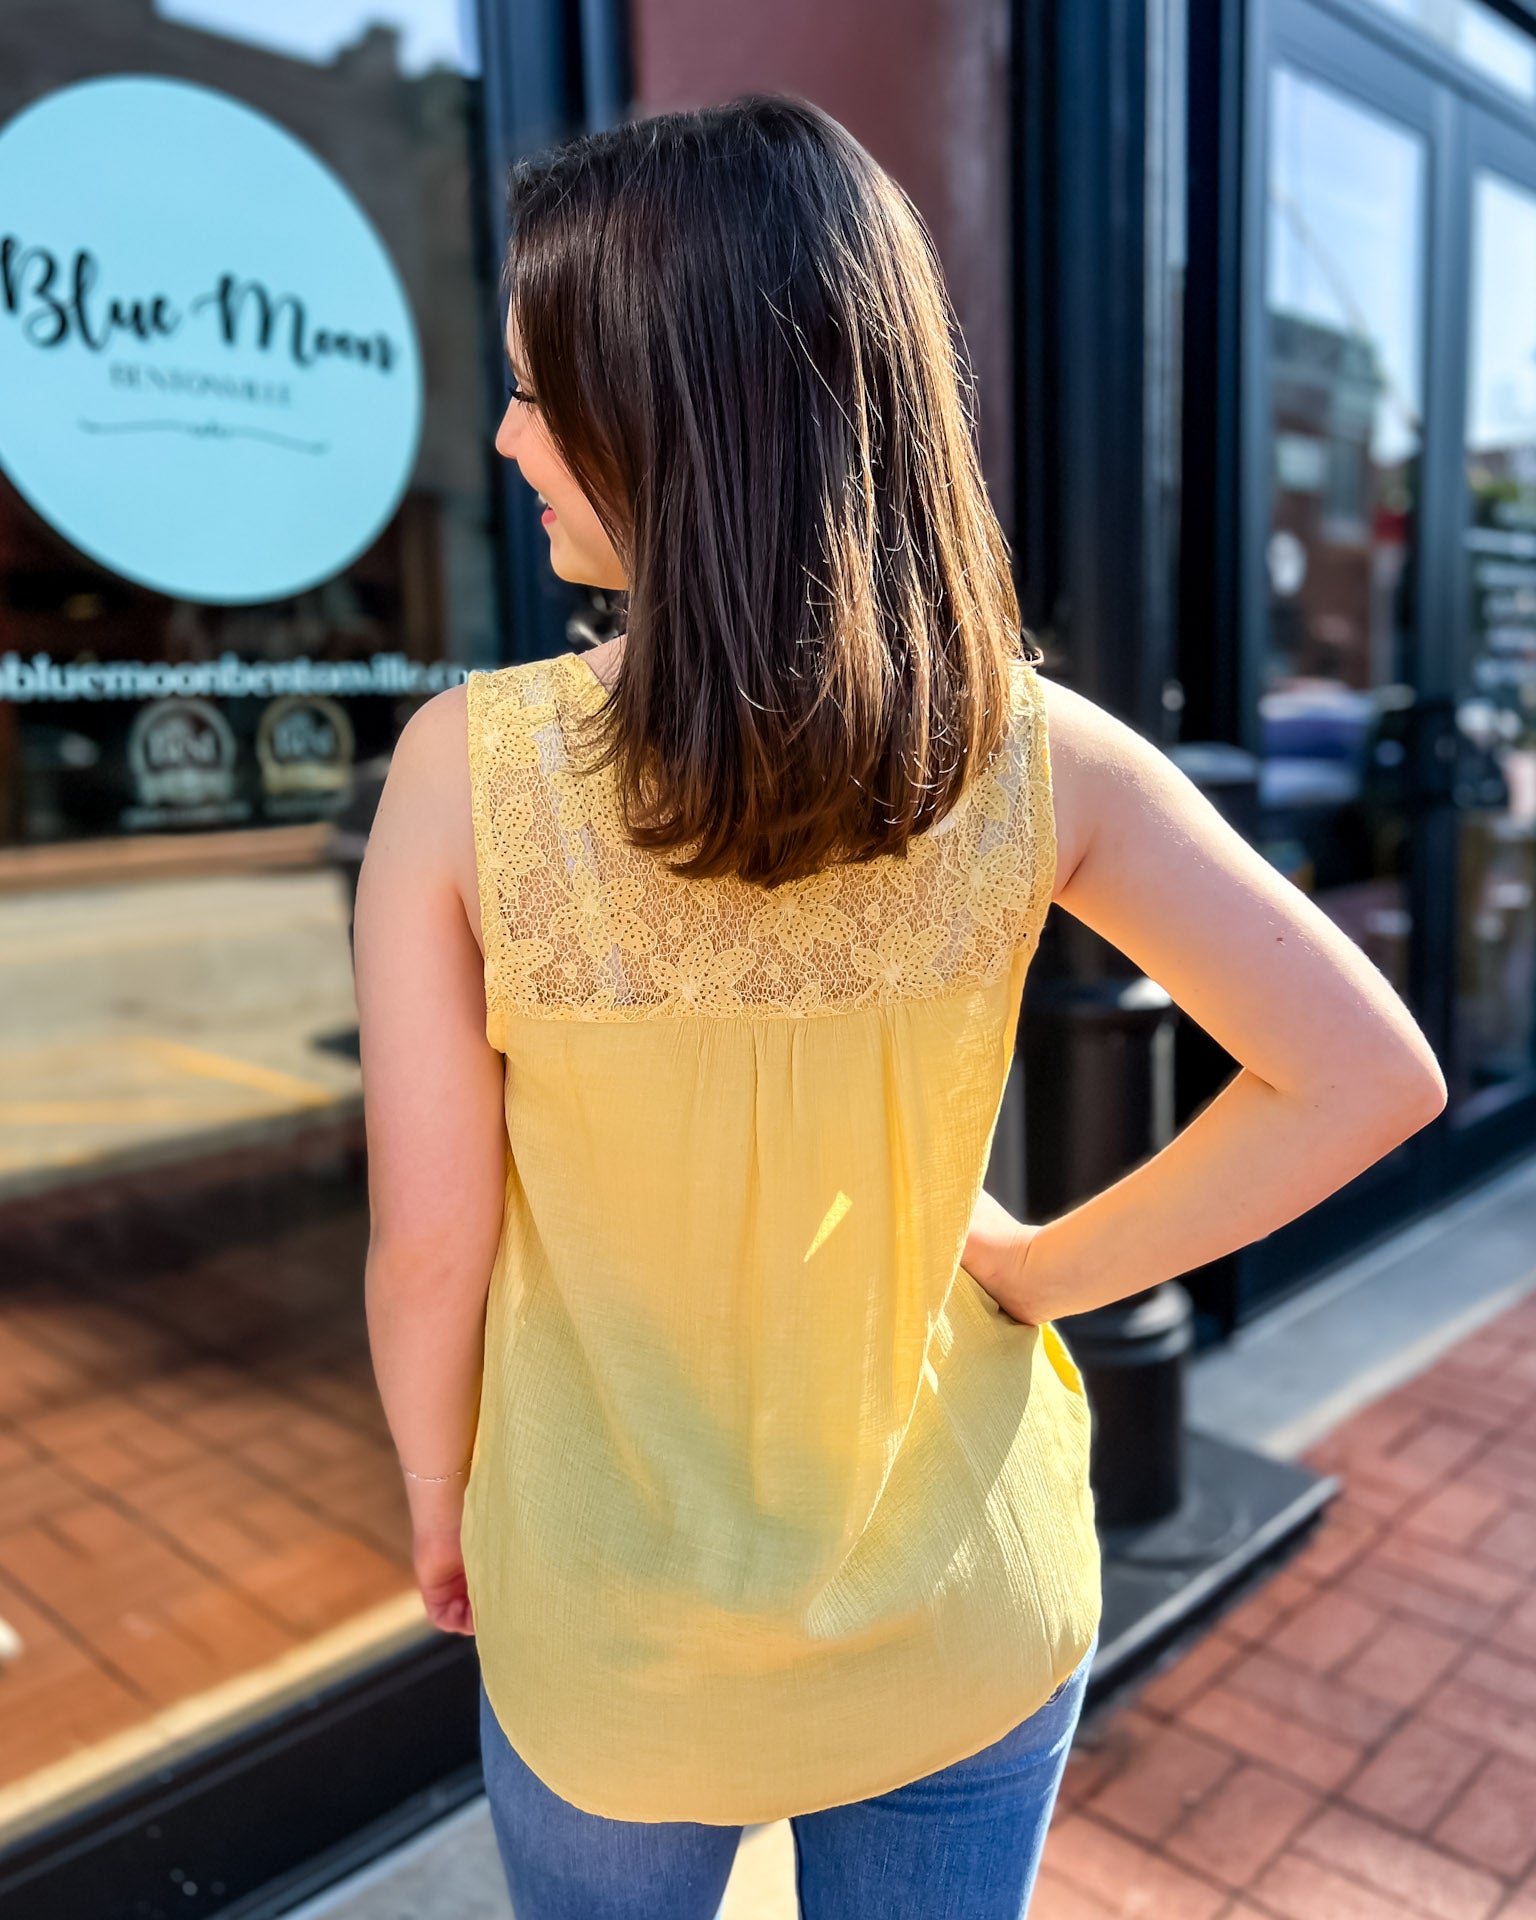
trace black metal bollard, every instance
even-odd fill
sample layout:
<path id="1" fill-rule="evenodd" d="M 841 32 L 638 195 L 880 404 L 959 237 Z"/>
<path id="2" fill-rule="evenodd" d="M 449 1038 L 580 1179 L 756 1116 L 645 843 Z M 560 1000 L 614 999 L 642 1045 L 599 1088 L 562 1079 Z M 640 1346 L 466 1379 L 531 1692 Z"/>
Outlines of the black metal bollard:
<path id="1" fill-rule="evenodd" d="M 1166 991 L 1145 976 L 1087 981 L 1045 980 L 1032 991 L 1023 1028 L 1030 1203 L 1034 1217 L 1048 1219 L 1119 1178 L 1165 1144 L 1174 1132 L 1174 1036 L 1179 1013 Z M 1066 1320 L 1063 1331 L 1082 1374 L 1094 1416 L 1090 1476 L 1101 1526 L 1145 1525 L 1178 1509 L 1183 1492 L 1183 1365 L 1193 1342 L 1193 1313 L 1187 1290 L 1171 1280 Z"/>
<path id="2" fill-rule="evenodd" d="M 1104 1528 L 1142 1526 L 1178 1511 L 1184 1496 L 1184 1365 L 1193 1341 L 1193 1314 L 1188 1292 L 1176 1281 L 1169 1281 L 1086 1314 L 1072 1316 L 1067 1334 L 1073 1357 L 1084 1376 L 1095 1418 L 1089 1468 L 1099 1524 Z"/>

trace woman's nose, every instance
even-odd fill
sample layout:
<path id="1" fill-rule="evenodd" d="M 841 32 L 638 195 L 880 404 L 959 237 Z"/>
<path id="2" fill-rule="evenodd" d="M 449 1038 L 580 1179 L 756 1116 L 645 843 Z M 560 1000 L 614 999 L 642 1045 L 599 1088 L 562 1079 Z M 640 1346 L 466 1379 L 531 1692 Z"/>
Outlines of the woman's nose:
<path id="1" fill-rule="evenodd" d="M 502 457 L 510 459 L 515 457 L 516 429 L 513 417 L 517 409 L 516 402 L 509 402 L 496 434 L 494 443 L 497 451 Z"/>

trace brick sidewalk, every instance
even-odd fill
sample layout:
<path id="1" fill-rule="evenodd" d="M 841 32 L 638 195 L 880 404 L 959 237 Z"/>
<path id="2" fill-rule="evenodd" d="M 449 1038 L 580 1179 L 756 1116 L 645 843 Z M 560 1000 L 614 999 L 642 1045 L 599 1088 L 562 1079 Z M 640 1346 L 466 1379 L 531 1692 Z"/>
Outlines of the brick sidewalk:
<path id="1" fill-rule="evenodd" d="M 1253 1595 L 1122 1700 L 1081 1722 L 1046 1848 L 1030 1920 L 1536 1920 L 1536 1294 L 1450 1350 L 1425 1372 L 1368 1406 L 1300 1457 L 1345 1482 L 1308 1545 Z"/>
<path id="2" fill-rule="evenodd" d="M 367 1231 L 361 1128 L 355 1122 L 256 1150 L 128 1175 L 74 1194 L 41 1195 L 0 1209 L 0 1614 L 23 1638 L 21 1655 L 0 1667 L 0 1789 L 298 1648 L 412 1587 L 403 1489 L 368 1361 L 361 1278 Z"/>

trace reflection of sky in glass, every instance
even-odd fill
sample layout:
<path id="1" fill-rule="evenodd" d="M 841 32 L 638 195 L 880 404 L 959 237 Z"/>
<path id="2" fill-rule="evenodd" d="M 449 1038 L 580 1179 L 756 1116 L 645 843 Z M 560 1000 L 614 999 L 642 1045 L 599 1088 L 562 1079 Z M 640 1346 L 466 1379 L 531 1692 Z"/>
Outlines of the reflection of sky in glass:
<path id="1" fill-rule="evenodd" d="M 1476 179 L 1472 310 L 1473 351 L 1469 393 L 1467 443 L 1474 450 L 1536 441 L 1536 199 L 1496 176 L 1481 171 Z"/>
<path id="2" fill-rule="evenodd" d="M 1467 63 L 1527 101 L 1536 98 L 1536 48 L 1527 34 L 1479 0 L 1375 0 L 1376 5 L 1413 25 L 1431 37 L 1454 49 Z"/>
<path id="3" fill-rule="evenodd" d="M 473 70 L 474 39 L 469 20 L 473 0 L 156 0 L 156 11 L 165 17 L 315 62 L 329 62 L 339 49 L 356 41 L 371 23 L 396 27 L 401 33 L 400 61 L 403 71 L 414 74 L 441 63 L 462 71 Z"/>
<path id="4" fill-rule="evenodd" d="M 1536 93 L 1536 53 L 1529 37 L 1513 24 L 1485 9 L 1465 9 L 1460 20 L 1459 49 L 1465 59 L 1487 76 L 1507 86 L 1521 97 L 1530 100 Z"/>
<path id="5" fill-rule="evenodd" d="M 1373 458 L 1382 465 L 1399 460 L 1417 447 L 1420 386 L 1421 243 L 1424 154 L 1418 137 L 1279 65 L 1272 74 L 1268 296 L 1270 307 L 1370 340 L 1388 385 L 1377 406 L 1372 439 Z"/>

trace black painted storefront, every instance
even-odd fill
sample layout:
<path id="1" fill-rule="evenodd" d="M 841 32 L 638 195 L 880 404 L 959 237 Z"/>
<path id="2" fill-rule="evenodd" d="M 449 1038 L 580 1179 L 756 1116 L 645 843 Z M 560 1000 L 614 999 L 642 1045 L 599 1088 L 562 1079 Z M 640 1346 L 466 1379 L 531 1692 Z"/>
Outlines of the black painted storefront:
<path id="1" fill-rule="evenodd" d="M 1438 1120 L 1298 1221 L 1186 1278 L 1204 1346 L 1536 1143 L 1536 845 L 1529 772 L 1536 734 L 1536 543 L 1530 539 L 1532 418 L 1509 370 L 1536 348 L 1491 317 L 1521 310 L 1536 145 L 1536 13 L 1473 7 L 1462 49 L 1433 38 L 1380 0 L 1020 1 L 1018 22 L 1016 298 L 1021 595 L 1053 670 L 1166 746 L 1192 773 L 1210 741 L 1248 755 L 1248 782 L 1207 788 L 1253 841 L 1358 939 L 1416 1013 L 1447 1071 L 1452 1100 Z M 1124 977 L 1124 958 L 1064 917 L 1050 929 L 1031 989 L 1043 1007 L 1053 981 Z M 1176 1041 L 1175 1116 L 1185 1121 L 1237 1066 L 1182 1015 Z M 1033 1204 L 1046 1214 L 1083 1196 L 1050 1176 Z"/>

